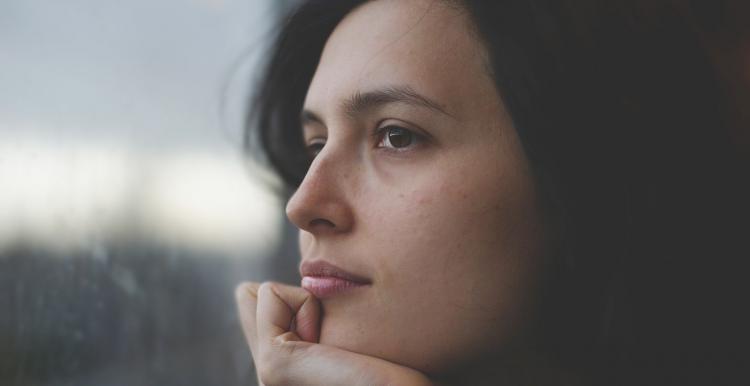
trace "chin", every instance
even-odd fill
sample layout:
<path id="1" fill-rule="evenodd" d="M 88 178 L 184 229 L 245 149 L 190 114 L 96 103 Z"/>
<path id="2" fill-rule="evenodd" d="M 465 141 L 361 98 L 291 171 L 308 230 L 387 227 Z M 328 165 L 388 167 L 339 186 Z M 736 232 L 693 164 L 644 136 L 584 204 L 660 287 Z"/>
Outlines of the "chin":
<path id="1" fill-rule="evenodd" d="M 372 330 L 368 324 L 359 322 L 353 317 L 330 315 L 324 313 L 321 325 L 320 342 L 322 344 L 339 348 L 349 351 L 371 356 L 382 357 L 383 354 L 388 354 L 390 350 L 386 350 L 388 345 L 386 340 L 374 338 L 377 333 Z"/>
<path id="2" fill-rule="evenodd" d="M 433 345 L 438 339 L 433 340 L 433 344 L 411 341 L 405 336 L 400 336 L 397 332 L 402 330 L 391 328 L 395 324 L 380 320 L 373 320 L 372 316 L 362 319 L 368 322 L 359 321 L 354 315 L 332 315 L 324 313 L 321 328 L 320 343 L 352 352 L 378 358 L 417 370 L 427 374 L 440 372 L 451 362 L 441 354 L 441 348 Z"/>

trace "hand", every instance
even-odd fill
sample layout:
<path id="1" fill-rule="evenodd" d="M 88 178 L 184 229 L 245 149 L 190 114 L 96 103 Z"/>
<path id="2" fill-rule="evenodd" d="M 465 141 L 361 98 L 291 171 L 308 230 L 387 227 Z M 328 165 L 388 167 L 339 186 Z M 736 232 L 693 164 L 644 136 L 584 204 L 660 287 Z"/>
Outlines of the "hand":
<path id="1" fill-rule="evenodd" d="M 312 386 L 316 385 L 337 386 L 377 386 L 384 385 L 401 386 L 432 386 L 427 377 L 415 370 L 380 359 L 324 345 L 318 344 L 320 328 L 320 304 L 314 296 L 302 288 L 269 282 L 261 284 L 248 282 L 239 286 L 236 291 L 237 300 L 243 329 L 254 361 L 260 384 L 267 386 Z"/>

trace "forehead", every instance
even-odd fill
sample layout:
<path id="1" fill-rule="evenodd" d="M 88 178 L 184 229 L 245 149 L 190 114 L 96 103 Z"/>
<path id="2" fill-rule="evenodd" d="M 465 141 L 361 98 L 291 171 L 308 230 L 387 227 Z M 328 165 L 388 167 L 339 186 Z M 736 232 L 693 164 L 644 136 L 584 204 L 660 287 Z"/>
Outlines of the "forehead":
<path id="1" fill-rule="evenodd" d="M 323 51 L 319 65 L 307 94 L 306 107 L 323 112 L 334 107 L 334 102 L 343 100 L 356 93 L 391 86 L 406 85 L 423 94 L 440 102 L 450 113 L 458 115 L 470 104 L 467 100 L 477 101 L 484 94 L 494 89 L 486 68 L 486 54 L 472 32 L 469 17 L 463 9 L 442 0 L 376 0 L 364 4 L 345 17 L 329 38 Z"/>

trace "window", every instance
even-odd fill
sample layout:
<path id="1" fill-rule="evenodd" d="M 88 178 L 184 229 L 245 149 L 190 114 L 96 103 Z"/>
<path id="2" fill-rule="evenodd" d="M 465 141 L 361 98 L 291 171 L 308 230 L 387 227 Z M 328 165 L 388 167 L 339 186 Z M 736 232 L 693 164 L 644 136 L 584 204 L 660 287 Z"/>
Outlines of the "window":
<path id="1" fill-rule="evenodd" d="M 275 272 L 293 272 L 287 266 L 296 260 L 293 234 L 284 220 L 282 205 L 242 155 L 242 123 L 246 93 L 274 21 L 290 3 L 271 0 L 66 1 L 8 0 L 0 3 L 0 208 L 0 385 L 249 385 L 255 382 L 250 357 L 236 316 L 233 287 L 242 280 L 267 278 Z"/>

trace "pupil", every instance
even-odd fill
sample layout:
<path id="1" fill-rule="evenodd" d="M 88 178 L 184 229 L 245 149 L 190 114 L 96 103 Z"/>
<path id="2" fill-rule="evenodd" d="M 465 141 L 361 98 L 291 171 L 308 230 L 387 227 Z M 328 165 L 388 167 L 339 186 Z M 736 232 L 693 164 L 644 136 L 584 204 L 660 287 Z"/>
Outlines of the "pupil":
<path id="1" fill-rule="evenodd" d="M 388 139 L 392 146 L 396 148 L 400 148 L 405 147 L 410 145 L 412 141 L 412 137 L 411 133 L 402 128 L 394 127 L 388 130 Z"/>

